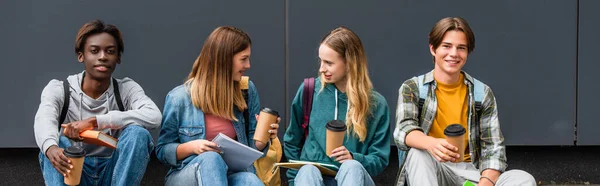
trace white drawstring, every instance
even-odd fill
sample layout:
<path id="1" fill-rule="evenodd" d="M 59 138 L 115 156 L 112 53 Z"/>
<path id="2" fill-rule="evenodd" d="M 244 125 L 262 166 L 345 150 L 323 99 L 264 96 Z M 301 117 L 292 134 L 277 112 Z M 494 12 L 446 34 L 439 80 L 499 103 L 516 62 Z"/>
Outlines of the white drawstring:
<path id="1" fill-rule="evenodd" d="M 338 91 L 336 87 L 335 92 L 335 107 L 334 116 L 334 120 L 337 120 L 338 114 Z"/>
<path id="2" fill-rule="evenodd" d="M 79 121 L 83 120 L 82 119 L 82 111 L 83 97 L 83 93 L 80 92 L 79 94 L 80 96 L 79 111 Z M 78 140 L 77 141 L 73 141 L 75 142 L 75 146 L 83 147 L 83 145 L 82 141 Z"/>

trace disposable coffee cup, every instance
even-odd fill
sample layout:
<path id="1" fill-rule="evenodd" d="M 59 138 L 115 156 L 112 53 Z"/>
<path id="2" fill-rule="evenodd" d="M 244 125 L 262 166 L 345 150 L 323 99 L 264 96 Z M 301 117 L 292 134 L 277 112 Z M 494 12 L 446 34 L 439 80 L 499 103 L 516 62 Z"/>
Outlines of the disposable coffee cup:
<path id="1" fill-rule="evenodd" d="M 249 84 L 248 86 L 249 78 L 248 76 L 242 76 L 240 82 L 239 80 L 240 87 L 242 90 L 246 90 L 249 89 Z"/>
<path id="2" fill-rule="evenodd" d="M 326 124 L 326 154 L 329 156 L 331 156 L 333 150 L 343 145 L 343 142 L 344 138 L 347 128 L 344 122 L 339 120 L 332 120 Z"/>
<path id="3" fill-rule="evenodd" d="M 461 156 L 458 158 L 454 161 L 455 163 L 462 162 L 464 158 L 464 154 L 466 147 L 465 140 L 464 136 L 466 132 L 466 130 L 462 125 L 458 124 L 454 124 L 447 126 L 443 133 L 446 135 L 446 141 L 452 145 L 457 147 L 458 148 L 458 152 L 457 153 Z"/>
<path id="4" fill-rule="evenodd" d="M 255 141 L 259 141 L 264 143 L 266 144 L 270 138 L 270 133 L 268 132 L 271 128 L 270 125 L 276 123 L 277 119 L 279 116 L 278 112 L 274 110 L 265 107 L 265 108 L 261 109 L 259 116 L 259 120 L 257 122 L 255 133 L 253 138 Z"/>
<path id="5" fill-rule="evenodd" d="M 69 171 L 71 172 L 66 173 L 67 175 L 64 179 L 64 183 L 67 185 L 78 185 L 80 182 L 81 175 L 85 157 L 86 153 L 84 149 L 82 147 L 76 146 L 70 146 L 64 150 L 64 155 L 68 157 L 67 158 L 71 160 L 71 165 L 74 167 Z"/>

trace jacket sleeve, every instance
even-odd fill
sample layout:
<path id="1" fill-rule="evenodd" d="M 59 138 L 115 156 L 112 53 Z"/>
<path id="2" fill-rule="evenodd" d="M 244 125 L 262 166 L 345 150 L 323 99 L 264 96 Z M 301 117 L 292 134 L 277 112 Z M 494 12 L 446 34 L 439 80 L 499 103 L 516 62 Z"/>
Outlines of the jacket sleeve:
<path id="1" fill-rule="evenodd" d="M 164 115 L 162 118 L 162 124 L 158 140 L 156 149 L 156 153 L 158 160 L 162 162 L 171 166 L 179 166 L 177 159 L 177 148 L 180 144 L 179 136 L 178 132 L 182 114 L 179 113 L 184 109 L 179 102 L 176 95 L 170 94 L 174 91 L 171 91 L 166 97 L 164 108 Z"/>
<path id="2" fill-rule="evenodd" d="M 248 117 L 249 121 L 249 125 L 248 129 L 249 129 L 247 137 L 248 145 L 253 148 L 258 150 L 255 144 L 253 137 L 255 133 L 257 122 L 255 115 L 259 114 L 260 110 L 260 103 L 259 96 L 257 90 L 257 89 L 252 81 L 249 81 L 248 98 L 249 99 L 248 104 L 248 111 L 249 115 Z M 270 143 L 271 142 L 268 142 L 262 151 L 263 153 L 263 158 L 267 153 L 269 149 Z"/>
<path id="3" fill-rule="evenodd" d="M 301 125 L 303 120 L 302 100 L 302 96 L 303 88 L 304 84 L 302 83 L 298 89 L 297 93 L 291 105 L 290 117 L 290 121 L 285 133 L 284 138 L 284 153 L 288 160 L 299 160 L 301 153 L 302 149 L 301 142 L 303 135 L 303 130 Z"/>
<path id="4" fill-rule="evenodd" d="M 399 93 L 397 106 L 396 113 L 396 124 L 393 136 L 398 148 L 402 150 L 408 150 L 409 148 L 406 144 L 405 138 L 408 134 L 414 130 L 418 130 L 423 131 L 423 130 L 419 125 L 419 111 L 418 107 L 419 97 L 417 82 L 417 78 L 415 77 L 404 82 L 399 89 Z"/>
<path id="5" fill-rule="evenodd" d="M 486 86 L 485 96 L 483 100 L 482 107 L 483 105 L 482 115 L 480 118 L 480 126 L 481 152 L 481 156 L 480 171 L 484 171 L 486 169 L 491 169 L 496 170 L 502 172 L 506 170 L 507 166 L 506 160 L 507 161 L 504 142 L 504 138 L 500 128 L 498 116 L 498 111 L 495 98 L 491 89 Z"/>
<path id="6" fill-rule="evenodd" d="M 367 127 L 371 130 L 376 130 L 371 135 L 374 135 L 369 143 L 368 154 L 352 153 L 354 159 L 361 163 L 367 171 L 371 176 L 375 176 L 381 173 L 389 163 L 390 149 L 390 124 L 389 109 L 387 103 L 383 97 L 384 96 L 380 96 L 379 102 L 375 116 L 372 123 L 366 124 L 369 126 L 376 126 L 374 127 Z"/>
<path id="7" fill-rule="evenodd" d="M 64 99 L 64 91 L 62 82 L 57 80 L 51 80 L 46 86 L 43 90 L 41 95 L 40 102 L 34 121 L 34 133 L 36 142 L 42 153 L 46 154 L 45 153 L 48 148 L 53 145 L 57 145 L 59 141 L 59 124 L 58 118 L 63 105 Z"/>
<path id="8" fill-rule="evenodd" d="M 122 100 L 126 110 L 122 112 L 117 110 L 110 111 L 106 114 L 96 116 L 99 129 L 111 128 L 112 129 L 118 129 L 131 124 L 138 124 L 148 129 L 154 129 L 160 126 L 162 114 L 156 105 L 145 93 L 141 86 L 131 79 L 129 78 L 125 78 L 120 81 L 119 85 L 112 85 L 115 86 L 119 86 L 123 100 Z"/>

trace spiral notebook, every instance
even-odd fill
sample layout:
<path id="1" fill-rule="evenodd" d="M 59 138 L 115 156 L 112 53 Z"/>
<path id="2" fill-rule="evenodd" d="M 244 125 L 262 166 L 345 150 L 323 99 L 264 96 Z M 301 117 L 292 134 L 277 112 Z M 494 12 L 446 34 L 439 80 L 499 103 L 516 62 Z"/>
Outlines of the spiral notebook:
<path id="1" fill-rule="evenodd" d="M 236 141 L 221 133 L 220 133 L 211 141 L 216 143 L 221 147 L 217 148 L 222 152 L 221 155 L 229 168 L 230 171 L 238 172 L 246 170 L 255 161 L 263 155 L 263 153 L 257 150 Z"/>

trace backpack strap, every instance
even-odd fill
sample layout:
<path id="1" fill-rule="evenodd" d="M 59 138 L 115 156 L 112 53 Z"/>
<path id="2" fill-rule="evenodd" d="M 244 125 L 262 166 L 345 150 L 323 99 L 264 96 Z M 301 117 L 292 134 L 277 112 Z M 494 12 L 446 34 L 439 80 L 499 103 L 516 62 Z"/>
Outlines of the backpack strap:
<path id="1" fill-rule="evenodd" d="M 249 130 L 249 111 L 248 106 L 249 108 L 248 99 L 248 89 L 242 89 L 242 93 L 244 98 L 247 105 L 247 107 L 243 112 L 243 114 L 246 131 L 247 133 Z"/>
<path id="2" fill-rule="evenodd" d="M 70 103 L 70 83 L 66 79 L 64 82 L 63 80 L 64 97 L 64 101 L 63 106 L 60 113 L 58 129 L 60 130 L 61 126 L 64 122 L 66 118 L 66 116 L 68 112 L 68 107 Z M 119 89 L 119 85 L 116 79 L 112 77 L 113 86 L 113 90 L 116 101 L 120 111 L 125 111 L 125 110 L 121 97 Z"/>
<path id="3" fill-rule="evenodd" d="M 121 97 L 119 89 L 119 85 L 116 79 L 114 78 L 112 78 L 114 94 L 118 106 L 120 111 L 122 112 L 125 111 L 125 110 Z"/>
<path id="4" fill-rule="evenodd" d="M 315 82 L 315 78 L 313 77 L 309 77 L 311 78 L 305 78 L 304 81 L 302 98 L 303 102 L 302 101 L 303 115 L 303 121 L 302 126 L 304 134 L 301 141 L 301 145 L 303 145 L 308 135 L 309 130 L 308 126 L 310 121 L 310 116 L 312 109 L 314 90 Z"/>
<path id="5" fill-rule="evenodd" d="M 474 116 L 471 117 L 475 120 L 471 123 L 474 124 L 477 131 L 481 130 L 480 129 L 481 119 L 483 115 L 483 105 L 482 107 L 483 98 L 485 94 L 485 85 L 480 81 L 474 78 L 473 79 L 473 84 L 474 96 L 473 94 L 475 104 L 474 107 L 475 107 L 475 111 Z M 481 140 L 479 139 L 474 142 L 480 146 L 481 146 Z"/>
<path id="6" fill-rule="evenodd" d="M 246 104 L 247 104 L 247 108 L 243 111 L 244 122 L 246 134 L 247 133 L 249 132 L 249 99 L 249 95 L 248 91 L 249 87 L 249 76 L 242 76 L 241 80 L 240 81 L 240 85 L 242 93 L 244 99 Z"/>
<path id="7" fill-rule="evenodd" d="M 419 88 L 419 97 L 418 108 L 419 114 L 420 116 L 421 112 L 422 109 L 429 90 L 429 84 L 424 84 L 424 76 L 426 75 L 421 75 L 417 77 L 418 82 L 417 83 L 417 84 Z"/>
<path id="8" fill-rule="evenodd" d="M 481 116 L 482 109 L 482 103 L 485 92 L 484 88 L 485 88 L 484 84 L 480 81 L 474 78 L 473 77 L 474 94 L 475 108 L 477 115 L 477 117 Z M 418 106 L 419 112 L 421 112 L 423 108 L 423 106 L 429 90 L 429 84 L 425 84 L 423 83 L 424 79 L 424 75 L 420 75 L 417 79 L 419 79 L 417 83 L 419 88 L 419 101 Z"/>
<path id="9" fill-rule="evenodd" d="M 70 85 L 68 81 L 69 80 L 65 80 L 66 81 L 63 81 L 64 96 L 64 100 L 63 107 L 62 107 L 59 119 L 58 127 L 60 131 L 61 125 L 65 121 L 68 110 L 68 107 L 70 103 Z"/>
<path id="10" fill-rule="evenodd" d="M 482 105 L 483 98 L 485 94 L 485 89 L 484 91 L 485 86 L 482 82 L 474 78 L 473 77 L 474 83 L 473 81 L 474 87 L 474 93 L 475 109 L 477 114 L 477 118 L 480 118 L 482 113 L 483 106 Z"/>

